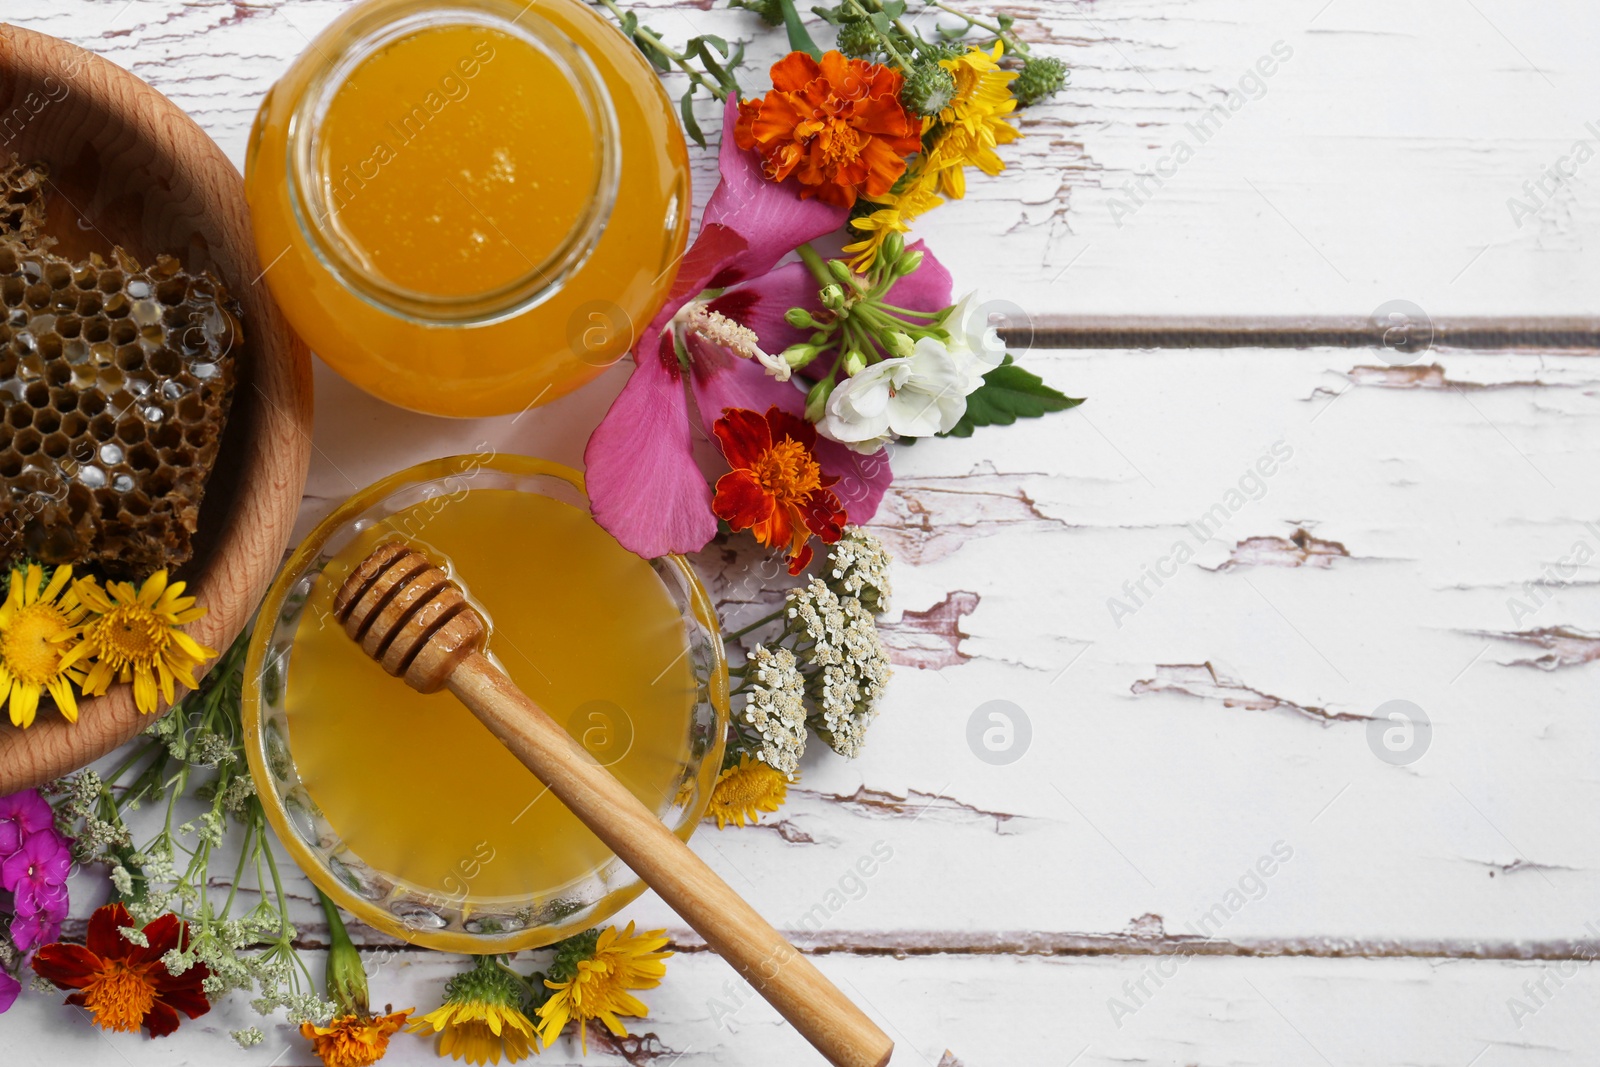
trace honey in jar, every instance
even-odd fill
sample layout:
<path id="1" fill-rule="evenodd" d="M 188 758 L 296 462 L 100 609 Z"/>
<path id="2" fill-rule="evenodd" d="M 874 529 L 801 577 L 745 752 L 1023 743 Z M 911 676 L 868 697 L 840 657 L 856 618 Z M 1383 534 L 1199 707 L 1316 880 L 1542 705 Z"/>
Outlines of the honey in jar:
<path id="1" fill-rule="evenodd" d="M 299 333 L 322 358 L 353 383 L 397 405 L 433 414 L 464 416 L 500 415 L 550 401 L 585 383 L 622 356 L 665 297 L 686 241 L 689 192 L 686 150 L 676 117 L 656 75 L 627 39 L 579 0 L 370 0 L 338 19 L 296 62 L 265 100 L 252 133 L 246 178 L 263 278 Z"/>

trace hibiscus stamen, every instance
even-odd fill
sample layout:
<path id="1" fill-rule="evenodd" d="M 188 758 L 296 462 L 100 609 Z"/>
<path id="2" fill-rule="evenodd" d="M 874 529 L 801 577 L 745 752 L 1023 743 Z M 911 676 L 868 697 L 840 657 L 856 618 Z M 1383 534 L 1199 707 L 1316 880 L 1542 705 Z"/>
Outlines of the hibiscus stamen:
<path id="1" fill-rule="evenodd" d="M 750 328 L 710 308 L 708 302 L 696 301 L 685 306 L 674 318 L 674 323 L 682 328 L 686 334 L 693 334 L 710 343 L 726 349 L 741 358 L 756 359 L 777 381 L 788 381 L 791 375 L 791 367 L 783 358 L 766 353 L 761 347 L 758 335 Z"/>

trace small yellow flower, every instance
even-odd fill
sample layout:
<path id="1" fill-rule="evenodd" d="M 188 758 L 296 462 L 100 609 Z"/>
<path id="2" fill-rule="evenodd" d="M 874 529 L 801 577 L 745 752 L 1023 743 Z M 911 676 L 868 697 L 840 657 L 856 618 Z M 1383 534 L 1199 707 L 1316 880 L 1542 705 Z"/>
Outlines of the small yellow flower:
<path id="1" fill-rule="evenodd" d="M 763 762 L 741 755 L 739 763 L 722 771 L 713 791 L 708 813 L 716 818 L 720 831 L 731 821 L 742 827 L 748 819 L 752 824 L 757 822 L 761 811 L 776 812 L 785 801 L 789 779 L 781 772 Z"/>
<path id="2" fill-rule="evenodd" d="M 931 133 L 928 167 L 937 174 L 939 191 L 953 200 L 965 197 L 965 166 L 973 165 L 992 177 L 1006 168 L 995 149 L 997 145 L 1012 143 L 1022 135 L 1003 117 L 1011 114 L 1018 106 L 1010 84 L 1019 74 L 1001 69 L 997 64 L 1003 53 L 1003 44 L 997 41 L 991 53 L 975 47 L 962 56 L 940 62 L 952 74 L 957 90 L 949 105 L 925 123 L 925 133 Z"/>
<path id="3" fill-rule="evenodd" d="M 387 1051 L 390 1037 L 401 1029 L 412 1009 L 371 1017 L 349 1014 L 335 1018 L 325 1027 L 306 1022 L 300 1025 L 300 1033 L 312 1042 L 313 1049 L 327 1067 L 370 1067 L 383 1058 Z"/>
<path id="4" fill-rule="evenodd" d="M 844 246 L 843 251 L 855 257 L 849 265 L 858 273 L 866 273 L 874 264 L 885 240 L 893 233 L 907 233 L 912 220 L 943 203 L 936 191 L 939 183 L 939 174 L 922 166 L 909 175 L 901 192 L 878 202 L 884 205 L 868 216 L 853 219 L 850 226 L 866 234 L 863 240 Z"/>
<path id="5" fill-rule="evenodd" d="M 148 578 L 137 591 L 129 582 L 110 582 L 102 589 L 92 577 L 78 580 L 73 592 L 91 614 L 84 628 L 84 640 L 67 660 L 94 659 L 81 689 L 88 695 L 102 695 L 113 681 L 133 683 L 136 706 L 143 715 L 156 711 L 158 693 L 170 704 L 174 699 L 174 681 L 196 688 L 193 670 L 218 652 L 200 644 L 178 628 L 204 616 L 207 609 L 195 606 L 195 598 L 183 596 L 185 582 L 169 583 L 165 568 Z"/>
<path id="6" fill-rule="evenodd" d="M 69 586 L 71 566 L 59 567 L 46 585 L 42 569 L 37 564 L 11 570 L 8 596 L 0 608 L 0 708 L 9 702 L 11 723 L 25 729 L 33 723 L 42 693 L 47 691 L 66 720 L 77 722 L 78 710 L 73 685 L 83 685 L 83 668 L 74 666 L 79 656 L 84 609 Z"/>
<path id="7" fill-rule="evenodd" d="M 589 958 L 576 961 L 576 974 L 569 980 L 557 982 L 546 979 L 545 986 L 555 992 L 538 1010 L 540 1038 L 546 1048 L 552 1045 L 570 1020 L 578 1020 L 583 1051 L 587 1054 L 587 1023 L 598 1018 L 615 1037 L 628 1036 L 617 1016 L 646 1017 L 649 1008 L 629 991 L 656 988 L 665 974 L 665 959 L 674 953 L 660 951 L 668 942 L 663 929 L 635 935 L 632 921 L 621 934 L 613 925 L 599 934 Z"/>
<path id="8" fill-rule="evenodd" d="M 493 956 L 481 956 L 471 970 L 455 976 L 447 985 L 445 1003 L 438 1009 L 411 1022 L 407 1029 L 414 1033 L 439 1033 L 438 1054 L 474 1064 L 498 1064 L 503 1054 L 508 1063 L 517 1063 L 539 1050 L 534 1043 L 535 1029 L 533 1023 L 519 1008 L 525 996 L 518 979 L 504 971 Z"/>

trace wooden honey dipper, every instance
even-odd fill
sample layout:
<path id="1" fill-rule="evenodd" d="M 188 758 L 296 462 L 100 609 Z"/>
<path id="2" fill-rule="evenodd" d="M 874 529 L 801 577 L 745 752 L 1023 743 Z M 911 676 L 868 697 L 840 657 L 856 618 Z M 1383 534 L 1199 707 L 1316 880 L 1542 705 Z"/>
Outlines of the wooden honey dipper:
<path id="1" fill-rule="evenodd" d="M 388 672 L 424 694 L 447 688 L 559 799 L 836 1067 L 882 1067 L 889 1062 L 894 1045 L 884 1032 L 784 938 L 546 712 L 533 702 L 484 654 L 487 632 L 483 620 L 446 573 L 401 542 L 382 544 L 353 571 L 336 594 L 333 611 L 348 635 Z"/>

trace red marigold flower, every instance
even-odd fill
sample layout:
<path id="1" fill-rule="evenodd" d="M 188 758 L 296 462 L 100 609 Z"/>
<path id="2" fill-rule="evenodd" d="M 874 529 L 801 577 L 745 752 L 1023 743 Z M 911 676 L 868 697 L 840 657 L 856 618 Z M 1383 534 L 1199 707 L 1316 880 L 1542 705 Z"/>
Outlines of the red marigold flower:
<path id="1" fill-rule="evenodd" d="M 179 1027 L 178 1010 L 193 1019 L 210 1011 L 201 985 L 211 972 L 198 961 L 175 977 L 160 959 L 168 951 L 182 947 L 187 938 L 187 926 L 173 914 L 164 914 L 143 928 L 147 948 L 132 943 L 122 936 L 119 929 L 135 925 L 130 915 L 121 902 L 98 907 L 89 921 L 86 945 L 58 942 L 42 947 L 32 960 L 34 971 L 60 988 L 76 990 L 65 1002 L 88 1008 L 97 1027 L 131 1033 L 144 1026 L 152 1038 L 170 1034 Z"/>
<path id="2" fill-rule="evenodd" d="M 776 183 L 794 174 L 802 185 L 801 198 L 816 197 L 829 204 L 850 209 L 861 195 L 876 198 L 886 195 L 906 169 L 906 157 L 921 151 L 922 122 L 908 113 L 899 99 L 904 77 L 897 70 L 830 51 L 819 61 L 796 50 L 771 67 L 773 87 L 762 100 L 742 101 L 734 134 L 739 148 L 760 153 L 765 176 Z"/>
<path id="3" fill-rule="evenodd" d="M 813 423 L 772 406 L 764 417 L 747 409 L 728 409 L 712 428 L 732 470 L 718 479 L 712 510 L 736 531 L 749 528 L 762 545 L 785 548 L 789 556 L 789 572 L 797 575 L 814 556 L 809 541 L 813 534 L 829 545 L 839 540 L 847 513 L 830 487 L 839 479 L 824 475 L 815 455 L 817 433 Z"/>

